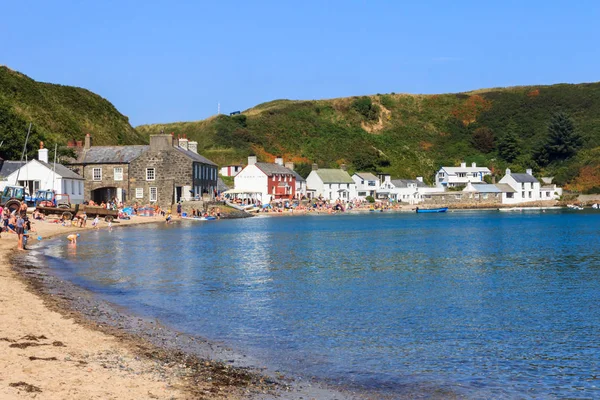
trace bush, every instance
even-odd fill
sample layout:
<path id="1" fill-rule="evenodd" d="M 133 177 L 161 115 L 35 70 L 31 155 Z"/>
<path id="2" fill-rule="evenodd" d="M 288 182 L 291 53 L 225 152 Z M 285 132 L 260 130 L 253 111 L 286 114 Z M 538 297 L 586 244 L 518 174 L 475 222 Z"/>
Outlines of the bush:
<path id="1" fill-rule="evenodd" d="M 374 203 L 375 202 L 375 198 L 374 200 L 373 196 L 368 196 L 364 199 L 366 200 L 370 203 Z"/>

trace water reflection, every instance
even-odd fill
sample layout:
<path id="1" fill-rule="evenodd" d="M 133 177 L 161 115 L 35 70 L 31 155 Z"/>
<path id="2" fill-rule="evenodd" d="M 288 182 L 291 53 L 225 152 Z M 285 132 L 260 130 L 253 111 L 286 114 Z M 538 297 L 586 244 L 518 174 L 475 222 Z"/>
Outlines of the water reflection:
<path id="1" fill-rule="evenodd" d="M 69 271 L 113 300 L 147 314 L 160 317 L 179 328 L 238 346 L 282 368 L 369 387 L 420 392 L 426 387 L 457 392 L 476 398 L 566 397 L 583 394 L 593 398 L 597 388 L 592 378 L 599 363 L 599 314 L 600 287 L 598 215 L 552 214 L 528 216 L 499 213 L 475 213 L 467 215 L 384 215 L 320 217 L 268 218 L 211 223 L 147 227 L 93 233 L 81 236 L 76 254 L 67 255 L 78 263 Z M 64 243 L 60 251 L 49 249 L 54 256 L 66 256 Z"/>

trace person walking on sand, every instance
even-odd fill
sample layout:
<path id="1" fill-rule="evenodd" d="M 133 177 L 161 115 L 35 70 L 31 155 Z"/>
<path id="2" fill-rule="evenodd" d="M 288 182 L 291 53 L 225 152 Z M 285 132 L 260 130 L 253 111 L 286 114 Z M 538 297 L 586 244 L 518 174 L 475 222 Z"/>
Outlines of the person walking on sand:
<path id="1" fill-rule="evenodd" d="M 15 231 L 18 236 L 18 250 L 24 250 L 23 241 L 24 232 L 24 228 L 25 222 L 23 216 L 19 214 L 16 221 L 15 227 Z"/>
<path id="2" fill-rule="evenodd" d="M 177 205 L 177 214 L 178 218 L 181 218 L 182 214 L 182 206 L 180 202 Z"/>

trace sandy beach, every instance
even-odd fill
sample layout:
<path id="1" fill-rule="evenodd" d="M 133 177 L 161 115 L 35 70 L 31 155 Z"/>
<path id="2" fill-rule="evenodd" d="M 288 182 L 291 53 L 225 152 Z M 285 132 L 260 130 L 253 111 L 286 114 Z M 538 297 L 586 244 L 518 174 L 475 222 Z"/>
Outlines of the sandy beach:
<path id="1" fill-rule="evenodd" d="M 35 282 L 48 273 L 37 271 L 38 278 L 28 278 L 29 271 L 14 265 L 14 259 L 19 259 L 16 234 L 2 233 L 0 240 L 0 371 L 0 399 L 36 398 L 41 399 L 232 399 L 250 398 L 271 399 L 275 398 L 298 399 L 350 399 L 356 396 L 324 388 L 309 382 L 298 383 L 288 379 L 274 379 L 253 368 L 229 365 L 213 358 L 236 358 L 224 350 L 212 351 L 213 344 L 203 345 L 211 349 L 201 356 L 187 354 L 176 346 L 162 346 L 161 343 L 182 341 L 179 334 L 165 329 L 163 336 L 147 333 L 158 328 L 141 322 L 134 331 L 146 333 L 138 335 L 124 329 L 125 321 L 115 310 L 117 323 L 100 323 L 73 304 L 82 303 L 81 298 L 90 297 L 85 291 L 69 283 L 58 293 L 50 293 Z M 86 228 L 68 227 L 53 223 L 37 221 L 31 234 L 30 245 L 39 236 L 44 240 L 53 237 L 63 237 L 66 245 L 68 233 L 92 229 L 89 222 Z M 130 220 L 113 223 L 113 229 L 144 223 L 164 223 L 161 217 L 134 217 Z M 99 304 L 91 302 L 86 308 L 97 310 Z M 107 223 L 101 222 L 100 229 L 108 229 Z"/>

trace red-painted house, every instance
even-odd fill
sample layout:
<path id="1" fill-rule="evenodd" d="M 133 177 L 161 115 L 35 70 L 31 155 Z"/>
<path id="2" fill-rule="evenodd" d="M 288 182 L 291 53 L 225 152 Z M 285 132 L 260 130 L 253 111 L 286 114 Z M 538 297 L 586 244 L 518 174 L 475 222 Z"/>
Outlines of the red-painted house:
<path id="1" fill-rule="evenodd" d="M 296 176 L 293 171 L 283 166 L 283 159 L 279 157 L 275 159 L 275 163 L 269 163 L 257 162 L 255 155 L 248 158 L 248 165 L 240 172 L 235 177 L 234 181 L 236 190 L 241 190 L 255 193 L 256 192 L 261 193 L 263 203 L 267 203 L 273 200 L 292 199 L 296 196 Z"/>

